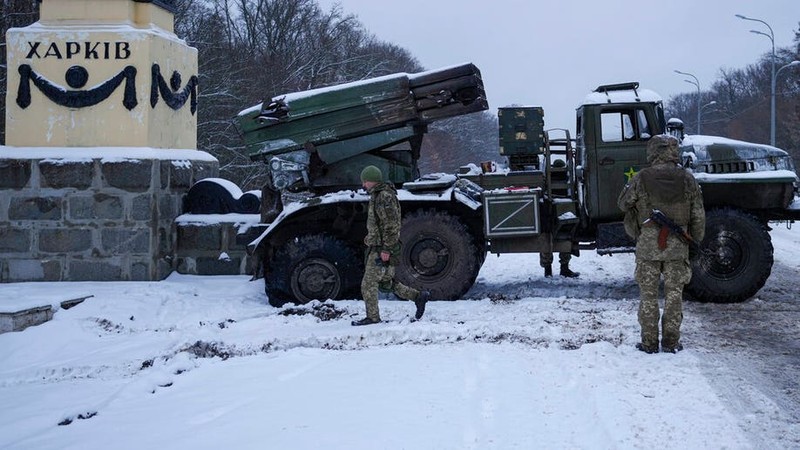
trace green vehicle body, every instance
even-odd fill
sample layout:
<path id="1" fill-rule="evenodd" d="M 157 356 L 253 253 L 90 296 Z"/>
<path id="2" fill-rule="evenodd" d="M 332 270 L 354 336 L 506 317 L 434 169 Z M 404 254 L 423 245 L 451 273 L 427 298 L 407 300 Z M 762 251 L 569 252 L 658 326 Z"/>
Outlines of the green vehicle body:
<path id="1" fill-rule="evenodd" d="M 634 244 L 625 234 L 615 200 L 632 174 L 646 166 L 646 144 L 651 136 L 670 132 L 681 138 L 684 165 L 693 170 L 703 189 L 708 218 L 707 235 L 702 245 L 712 257 L 693 258 L 694 275 L 686 293 L 698 300 L 716 302 L 742 301 L 754 295 L 769 277 L 773 258 L 768 223 L 777 220 L 793 221 L 800 218 L 797 175 L 788 153 L 773 147 L 707 136 L 684 136 L 680 127 L 667 125 L 660 96 L 633 83 L 599 86 L 577 109 L 575 139 L 565 129 L 545 129 L 541 107 L 511 107 L 498 110 L 501 157 L 507 158 L 508 170 L 494 170 L 491 164 L 464 166 L 455 174 L 418 175 L 416 164 L 427 124 L 435 120 L 487 109 L 480 72 L 472 64 L 419 74 L 402 74 L 328 89 L 284 96 L 289 111 L 279 111 L 281 96 L 239 114 L 240 122 L 253 159 L 270 163 L 275 181 L 286 167 L 296 172 L 281 183 L 267 187 L 283 195 L 294 190 L 307 192 L 304 200 L 287 204 L 249 248 L 261 263 L 271 305 L 331 298 L 356 298 L 363 266 L 361 243 L 364 237 L 367 196 L 359 188 L 358 172 L 367 164 L 379 165 L 398 187 L 403 213 L 403 254 L 396 274 L 403 283 L 431 290 L 434 299 L 460 299 L 474 282 L 487 253 L 568 252 L 578 255 L 585 249 L 607 254 L 634 251 Z M 292 167 L 292 155 L 317 155 L 303 158 Z"/>
<path id="2" fill-rule="evenodd" d="M 436 120 L 488 109 L 480 73 L 473 64 L 465 64 L 418 74 L 401 73 L 325 88 L 278 96 L 238 114 L 239 124 L 251 159 L 267 163 L 272 170 L 271 189 L 312 190 L 316 193 L 332 192 L 357 185 L 360 169 L 367 165 L 379 166 L 387 180 L 399 184 L 419 177 L 416 164 L 427 125 Z M 309 166 L 310 177 L 301 175 L 302 170 L 291 170 L 298 164 Z"/>

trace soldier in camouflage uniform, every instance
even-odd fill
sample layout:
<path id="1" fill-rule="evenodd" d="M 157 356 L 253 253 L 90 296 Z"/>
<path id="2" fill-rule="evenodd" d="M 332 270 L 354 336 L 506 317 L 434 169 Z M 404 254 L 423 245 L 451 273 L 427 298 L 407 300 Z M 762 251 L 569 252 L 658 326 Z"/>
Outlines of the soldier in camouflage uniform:
<path id="1" fill-rule="evenodd" d="M 366 305 L 366 318 L 351 323 L 355 326 L 372 324 L 381 322 L 378 305 L 378 291 L 392 292 L 399 298 L 414 301 L 416 306 L 415 318 L 420 319 L 424 313 L 426 303 L 430 296 L 428 291 L 421 292 L 394 280 L 395 267 L 399 260 L 401 247 L 400 240 L 401 212 L 396 190 L 390 183 L 383 183 L 381 170 L 374 166 L 367 166 L 361 173 L 362 186 L 366 189 L 370 196 L 367 221 L 367 235 L 364 240 L 366 248 L 365 270 L 360 289 Z"/>
<path id="2" fill-rule="evenodd" d="M 698 242 L 702 240 L 705 232 L 705 216 L 700 188 L 693 175 L 679 165 L 680 159 L 677 139 L 669 135 L 656 135 L 647 144 L 647 159 L 650 166 L 637 173 L 623 190 L 618 200 L 618 205 L 632 220 L 626 220 L 626 230 L 636 241 L 636 265 L 635 276 L 640 288 L 640 300 L 638 319 L 641 326 L 641 341 L 636 348 L 649 354 L 657 352 L 659 344 L 659 319 L 658 288 L 660 277 L 664 274 L 665 305 L 662 320 L 661 350 L 665 352 L 675 353 L 683 348 L 680 339 L 680 328 L 682 320 L 682 290 L 691 279 L 688 244 L 675 235 L 649 219 L 650 211 L 658 209 L 687 231 Z"/>

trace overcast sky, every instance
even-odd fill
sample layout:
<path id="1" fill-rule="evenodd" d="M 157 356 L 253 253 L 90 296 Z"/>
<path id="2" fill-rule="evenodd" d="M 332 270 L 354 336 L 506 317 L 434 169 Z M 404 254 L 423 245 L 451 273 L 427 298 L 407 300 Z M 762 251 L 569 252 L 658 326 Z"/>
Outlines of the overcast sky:
<path id="1" fill-rule="evenodd" d="M 325 9 L 338 2 L 345 12 L 355 14 L 368 30 L 381 39 L 407 48 L 427 70 L 465 62 L 474 62 L 482 72 L 491 109 L 512 104 L 544 106 L 546 126 L 574 129 L 574 109 L 588 92 L 602 84 L 639 80 L 642 87 L 656 91 L 667 101 L 671 95 L 683 92 L 696 92 L 696 87 L 683 81 L 686 77 L 673 73 L 675 69 L 694 74 L 705 91 L 717 78 L 721 68 L 731 69 L 744 67 L 772 50 L 769 38 L 748 32 L 753 29 L 769 33 L 765 25 L 736 18 L 735 13 L 764 20 L 774 29 L 776 47 L 790 47 L 800 19 L 800 0 L 672 0 L 668 1 L 592 0 L 571 1 L 567 0 L 319 0 Z M 800 70 L 792 68 L 783 71 L 779 76 L 800 76 Z"/>

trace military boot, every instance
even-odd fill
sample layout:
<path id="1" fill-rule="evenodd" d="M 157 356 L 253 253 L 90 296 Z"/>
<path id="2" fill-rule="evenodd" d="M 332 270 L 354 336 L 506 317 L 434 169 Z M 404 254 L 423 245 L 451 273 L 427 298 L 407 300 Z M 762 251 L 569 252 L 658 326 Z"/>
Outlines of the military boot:
<path id="1" fill-rule="evenodd" d="M 644 352 L 648 354 L 653 354 L 658 352 L 658 347 L 657 345 L 653 346 L 649 346 L 642 343 L 637 343 L 635 346 L 636 349 L 640 351 Z"/>
<path id="2" fill-rule="evenodd" d="M 562 264 L 560 268 L 560 275 L 563 277 L 571 278 L 575 278 L 579 277 L 580 273 L 578 272 L 574 272 L 570 269 L 568 265 L 564 264 Z"/>
<path id="3" fill-rule="evenodd" d="M 375 324 L 379 323 L 382 321 L 379 319 L 375 319 L 368 317 L 355 321 L 352 321 L 351 324 L 353 326 L 361 326 Z"/>
<path id="4" fill-rule="evenodd" d="M 546 266 L 544 266 L 544 276 L 549 278 L 553 276 L 552 266 L 548 265 Z"/>
<path id="5" fill-rule="evenodd" d="M 683 350 L 684 349 L 683 345 L 679 343 L 676 345 L 667 345 L 662 343 L 661 350 L 662 352 L 675 354 L 676 353 Z"/>

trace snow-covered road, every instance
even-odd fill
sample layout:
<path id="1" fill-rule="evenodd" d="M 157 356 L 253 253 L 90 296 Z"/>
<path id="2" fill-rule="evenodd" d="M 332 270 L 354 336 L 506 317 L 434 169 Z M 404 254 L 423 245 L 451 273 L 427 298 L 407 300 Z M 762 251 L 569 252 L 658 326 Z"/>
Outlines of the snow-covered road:
<path id="1" fill-rule="evenodd" d="M 582 272 L 579 280 L 543 279 L 536 255 L 489 256 L 473 289 L 461 301 L 431 303 L 423 321 L 411 324 L 412 303 L 385 300 L 381 305 L 384 324 L 353 328 L 349 320 L 363 315 L 363 302 L 353 300 L 275 309 L 267 306 L 261 281 L 251 282 L 245 277 L 195 277 L 175 275 L 159 283 L 32 283 L 0 285 L 0 300 L 49 295 L 94 294 L 78 307 L 58 312 L 52 322 L 20 332 L 0 335 L 0 448 L 46 449 L 153 448 L 355 449 L 662 448 L 800 448 L 798 389 L 798 290 L 794 279 L 800 267 L 800 231 L 774 230 L 776 264 L 771 278 L 756 298 L 734 306 L 686 303 L 683 353 L 646 355 L 632 348 L 638 340 L 637 295 L 631 254 L 601 257 L 589 252 L 574 260 L 573 268 Z"/>
<path id="2" fill-rule="evenodd" d="M 716 380 L 712 385 L 733 411 L 744 419 L 745 427 L 750 435 L 761 437 L 767 443 L 776 431 L 775 420 L 785 425 L 789 431 L 784 448 L 800 448 L 800 289 L 798 282 L 800 267 L 796 249 L 800 248 L 800 229 L 786 230 L 785 226 L 775 225 L 775 230 L 771 233 L 775 250 L 775 263 L 765 287 L 753 298 L 743 303 L 722 305 L 695 303 L 688 303 L 685 312 L 699 320 L 698 332 L 694 337 L 705 362 L 704 373 L 709 379 Z M 760 414 L 750 415 L 749 411 L 759 411 Z"/>

